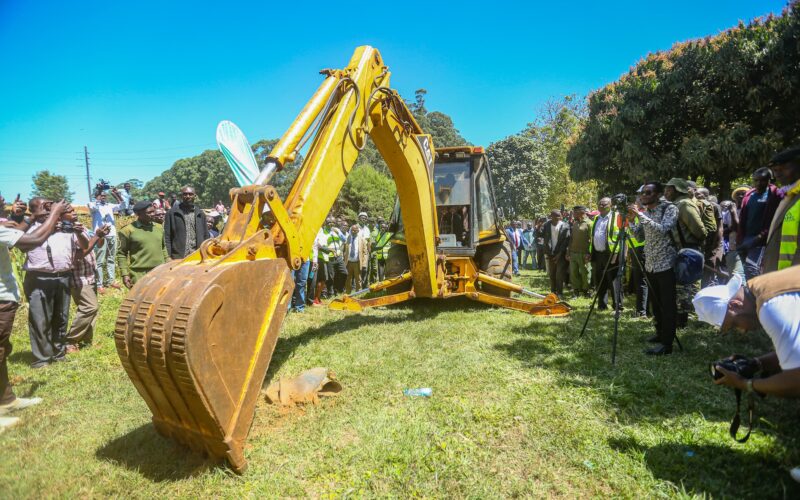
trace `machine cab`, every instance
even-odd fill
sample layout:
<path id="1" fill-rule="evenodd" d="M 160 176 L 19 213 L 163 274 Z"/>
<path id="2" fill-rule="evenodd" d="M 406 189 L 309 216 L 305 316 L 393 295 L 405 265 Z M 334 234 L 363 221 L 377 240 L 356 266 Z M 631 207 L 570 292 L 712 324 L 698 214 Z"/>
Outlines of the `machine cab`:
<path id="1" fill-rule="evenodd" d="M 433 182 L 439 238 L 438 249 L 447 255 L 474 256 L 479 245 L 500 241 L 503 237 L 498 223 L 491 176 L 487 158 L 482 147 L 461 146 L 457 147 L 437 148 L 433 176 Z M 393 240 L 402 243 L 402 225 L 399 209 L 399 203 L 396 204 L 392 219 L 398 229 Z"/>

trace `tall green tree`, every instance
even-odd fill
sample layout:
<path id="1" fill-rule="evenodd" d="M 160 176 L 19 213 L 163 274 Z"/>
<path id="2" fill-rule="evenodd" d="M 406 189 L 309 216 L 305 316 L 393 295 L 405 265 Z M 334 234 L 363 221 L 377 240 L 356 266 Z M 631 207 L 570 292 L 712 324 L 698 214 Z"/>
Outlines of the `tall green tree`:
<path id="1" fill-rule="evenodd" d="M 551 99 L 541 108 L 533 122 L 529 123 L 522 135 L 529 137 L 542 146 L 546 153 L 545 169 L 549 184 L 545 204 L 549 209 L 558 208 L 563 204 L 570 207 L 580 204 L 593 205 L 596 200 L 598 187 L 596 181 L 573 181 L 569 175 L 570 166 L 567 160 L 568 151 L 579 133 L 586 115 L 585 105 L 572 94 L 559 99 Z"/>
<path id="2" fill-rule="evenodd" d="M 548 207 L 546 203 L 550 182 L 548 174 L 548 160 L 547 151 L 541 142 L 536 141 L 529 136 L 513 135 L 489 145 L 487 153 L 492 169 L 492 175 L 496 201 L 507 217 L 531 218 L 537 215 L 542 215 Z"/>
<path id="3" fill-rule="evenodd" d="M 229 190 L 238 184 L 229 166 L 221 153 L 217 150 L 207 150 L 199 155 L 188 158 L 177 160 L 171 168 L 146 183 L 142 190 L 143 196 L 154 198 L 159 191 L 172 192 L 177 193 L 184 185 L 190 185 L 195 189 L 200 205 L 208 207 L 212 206 L 218 201 L 222 201 L 226 205 L 230 203 Z M 285 199 L 297 174 L 302 157 L 294 162 L 285 166 L 283 170 L 275 175 L 271 181 L 281 197 Z M 259 167 L 263 168 L 264 161 L 278 139 L 257 141 L 252 147 Z"/>
<path id="4" fill-rule="evenodd" d="M 620 79 L 590 94 L 588 98 L 588 118 L 580 135 L 568 155 L 573 179 L 595 179 L 611 188 L 632 189 L 647 179 L 668 179 L 672 177 L 702 178 L 717 188 L 722 196 L 728 196 L 733 179 L 747 176 L 756 168 L 763 165 L 774 152 L 800 141 L 800 71 L 800 3 L 794 0 L 780 16 L 771 16 L 744 23 L 717 35 L 676 44 L 669 51 L 650 54 Z"/>
<path id="5" fill-rule="evenodd" d="M 346 180 L 340 193 L 336 204 L 341 214 L 350 220 L 355 220 L 359 212 L 364 211 L 372 217 L 380 216 L 388 220 L 393 208 L 396 192 L 396 187 L 394 181 L 386 175 L 379 172 L 370 165 L 361 165 L 352 170 Z"/>
<path id="6" fill-rule="evenodd" d="M 56 201 L 63 199 L 70 203 L 73 200 L 74 192 L 70 191 L 68 181 L 66 176 L 53 174 L 48 170 L 43 170 L 34 174 L 32 188 L 31 197 L 41 197 Z"/>

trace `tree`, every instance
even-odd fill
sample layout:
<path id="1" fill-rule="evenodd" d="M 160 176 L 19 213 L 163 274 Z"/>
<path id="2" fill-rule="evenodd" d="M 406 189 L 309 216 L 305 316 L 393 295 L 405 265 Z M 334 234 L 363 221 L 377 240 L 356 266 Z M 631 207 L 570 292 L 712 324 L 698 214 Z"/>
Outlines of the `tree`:
<path id="1" fill-rule="evenodd" d="M 178 193 L 184 185 L 190 185 L 195 189 L 198 199 L 198 203 L 204 206 L 212 206 L 220 199 L 226 204 L 230 203 L 229 190 L 238 184 L 229 166 L 221 153 L 217 150 L 207 150 L 199 155 L 193 157 L 177 160 L 172 167 L 146 183 L 142 191 L 145 197 L 154 198 L 159 191 Z M 294 162 L 289 164 L 271 180 L 282 199 L 286 197 L 297 173 L 302 157 Z M 264 162 L 275 143 L 277 139 L 259 141 L 252 146 L 259 167 L 263 168 Z"/>
<path id="2" fill-rule="evenodd" d="M 546 202 L 550 181 L 547 171 L 547 151 L 541 142 L 537 142 L 529 136 L 513 135 L 492 144 L 487 148 L 487 154 L 492 167 L 495 196 L 498 205 L 508 216 L 530 218 L 543 214 L 548 207 Z"/>
<path id="3" fill-rule="evenodd" d="M 545 204 L 548 209 L 558 208 L 562 204 L 570 207 L 580 204 L 592 205 L 597 195 L 597 183 L 593 181 L 576 182 L 569 177 L 569 166 L 567 155 L 571 145 L 575 141 L 586 115 L 585 105 L 572 94 L 558 100 L 552 99 L 545 104 L 533 122 L 529 124 L 522 134 L 541 144 L 545 151 L 547 159 L 545 165 L 548 178 L 550 182 Z"/>
<path id="4" fill-rule="evenodd" d="M 32 188 L 31 197 L 42 197 L 53 201 L 64 200 L 70 203 L 73 199 L 74 193 L 69 190 L 69 185 L 66 176 L 51 174 L 49 170 L 43 170 L 34 174 Z"/>
<path id="5" fill-rule="evenodd" d="M 393 209 L 396 192 L 395 182 L 389 177 L 379 172 L 370 165 L 360 165 L 351 171 L 338 197 L 337 204 L 341 209 L 341 214 L 350 220 L 355 220 L 359 212 L 364 211 L 372 217 L 381 217 L 388 219 Z"/>
<path id="6" fill-rule="evenodd" d="M 570 173 L 574 179 L 596 179 L 610 187 L 630 190 L 648 179 L 666 180 L 672 177 L 702 178 L 716 184 L 722 197 L 728 197 L 732 180 L 749 175 L 755 168 L 764 165 L 772 153 L 800 141 L 800 123 L 796 118 L 800 110 L 800 47 L 800 3 L 794 0 L 780 17 L 770 16 L 739 25 L 716 36 L 675 44 L 670 51 L 650 54 L 619 80 L 590 94 L 588 98 L 588 120 L 568 156 L 572 166 Z"/>

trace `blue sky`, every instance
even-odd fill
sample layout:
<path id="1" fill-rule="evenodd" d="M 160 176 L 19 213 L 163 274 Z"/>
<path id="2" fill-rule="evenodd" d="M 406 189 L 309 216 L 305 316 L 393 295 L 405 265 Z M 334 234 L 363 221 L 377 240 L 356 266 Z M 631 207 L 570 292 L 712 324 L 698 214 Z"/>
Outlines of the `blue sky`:
<path id="1" fill-rule="evenodd" d="M 393 75 L 392 85 L 406 98 L 412 98 L 415 89 L 427 88 L 427 108 L 450 114 L 463 135 L 473 143 L 486 145 L 523 129 L 548 98 L 574 93 L 581 95 L 616 79 L 649 52 L 670 47 L 674 42 L 714 34 L 747 19 L 782 10 L 786 1 L 754 0 L 643 2 L 509 2 L 405 3 L 148 1 L 129 2 L 0 0 L 0 190 L 6 198 L 30 194 L 32 173 L 45 169 L 67 176 L 78 203 L 88 201 L 81 149 L 89 147 L 93 184 L 100 176 L 117 183 L 129 178 L 148 180 L 171 166 L 175 160 L 215 147 L 215 125 L 224 118 L 236 122 L 251 140 L 280 137 L 321 81 L 318 69 L 345 66 L 356 46 L 369 44 L 379 48 Z"/>

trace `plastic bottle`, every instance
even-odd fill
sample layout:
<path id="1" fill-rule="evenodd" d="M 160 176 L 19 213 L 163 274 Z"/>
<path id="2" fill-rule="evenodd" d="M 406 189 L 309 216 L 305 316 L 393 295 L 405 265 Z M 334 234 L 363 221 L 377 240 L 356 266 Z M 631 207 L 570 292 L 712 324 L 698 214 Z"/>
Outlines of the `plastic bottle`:
<path id="1" fill-rule="evenodd" d="M 432 388 L 427 388 L 405 389 L 403 392 L 405 396 L 414 397 L 430 397 L 432 394 Z"/>

